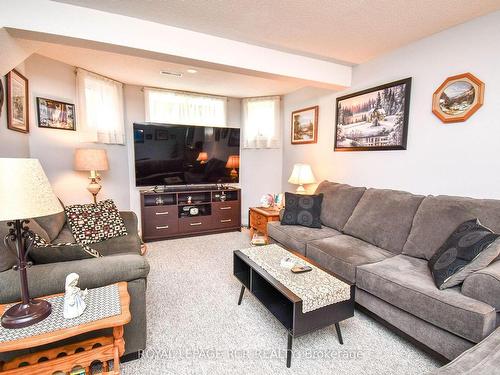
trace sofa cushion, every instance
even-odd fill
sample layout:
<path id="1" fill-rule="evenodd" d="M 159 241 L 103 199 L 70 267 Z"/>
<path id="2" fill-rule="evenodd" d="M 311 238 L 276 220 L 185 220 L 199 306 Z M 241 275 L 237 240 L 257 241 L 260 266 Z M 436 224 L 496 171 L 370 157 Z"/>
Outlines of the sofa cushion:
<path id="1" fill-rule="evenodd" d="M 468 220 L 476 218 L 480 220 L 482 224 L 492 230 L 493 232 L 500 233 L 500 200 L 466 198 L 462 197 L 442 196 L 428 196 L 423 201 L 415 215 L 413 226 L 403 250 L 403 254 L 415 257 L 429 260 L 455 229 L 462 223 Z"/>
<path id="2" fill-rule="evenodd" d="M 427 265 L 427 261 L 403 255 L 398 255 L 380 262 L 358 267 L 356 282 L 357 287 L 368 292 L 389 303 L 430 323 L 464 338 L 476 343 L 480 341 L 495 329 L 496 323 L 496 313 L 494 308 L 489 305 L 466 296 L 461 293 L 459 288 L 440 290 L 436 287 Z"/>
<path id="3" fill-rule="evenodd" d="M 341 235 L 341 233 L 331 228 L 323 226 L 321 229 L 317 228 L 312 228 L 297 226 L 281 225 L 279 221 L 268 222 L 268 235 L 272 238 L 285 246 L 285 247 L 305 255 L 306 245 L 307 242 L 317 239 L 334 236 Z"/>
<path id="4" fill-rule="evenodd" d="M 319 185 L 316 190 L 315 194 L 323 193 L 324 194 L 321 213 L 321 220 L 322 224 L 341 231 L 351 215 L 366 189 L 365 187 L 355 187 L 345 184 L 341 184 L 327 181 L 323 181 Z"/>
<path id="5" fill-rule="evenodd" d="M 43 228 L 48 235 L 48 242 L 52 241 L 57 237 L 64 226 L 66 222 L 66 215 L 64 211 L 64 206 L 60 200 L 61 206 L 61 212 L 51 215 L 41 217 L 37 217 L 35 220 L 39 226 Z"/>
<path id="6" fill-rule="evenodd" d="M 325 268 L 351 282 L 355 282 L 356 278 L 356 266 L 377 262 L 395 255 L 390 252 L 353 237 L 345 235 L 339 236 L 331 237 L 308 242 L 306 249 L 306 256 L 314 260 Z"/>
<path id="7" fill-rule="evenodd" d="M 487 267 L 474 273 L 466 278 L 462 286 L 462 293 L 467 296 L 486 303 L 494 307 L 500 313 L 500 261 L 495 261 Z"/>
<path id="8" fill-rule="evenodd" d="M 424 197 L 419 195 L 414 195 L 407 192 L 382 189 L 368 189 L 363 195 L 351 216 L 344 227 L 344 233 L 354 236 L 379 247 L 390 251 L 397 254 L 401 253 L 404 245 L 410 232 L 414 216 Z"/>
<path id="9" fill-rule="evenodd" d="M 469 275 L 488 266 L 500 253 L 500 241 L 497 241 L 499 235 L 491 232 L 488 228 L 484 227 L 476 218 L 463 223 L 454 231 L 443 245 L 433 256 L 429 261 L 428 265 L 435 282 L 439 289 L 444 289 L 461 284 Z"/>

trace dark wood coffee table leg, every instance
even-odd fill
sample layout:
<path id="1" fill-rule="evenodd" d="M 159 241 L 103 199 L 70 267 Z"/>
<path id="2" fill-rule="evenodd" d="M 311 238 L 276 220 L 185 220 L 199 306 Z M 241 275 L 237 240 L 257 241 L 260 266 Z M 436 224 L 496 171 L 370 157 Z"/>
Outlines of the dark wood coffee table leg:
<path id="1" fill-rule="evenodd" d="M 340 327 L 339 324 L 340 323 L 335 323 L 335 326 L 338 338 L 341 345 L 343 345 L 343 340 Z"/>
<path id="2" fill-rule="evenodd" d="M 290 368 L 291 366 L 292 348 L 292 345 L 293 337 L 291 333 L 289 331 L 288 335 L 287 354 L 286 364 L 287 368 Z"/>
<path id="3" fill-rule="evenodd" d="M 245 289 L 245 287 L 246 286 L 242 285 L 239 297 L 238 304 L 239 305 L 241 304 Z"/>

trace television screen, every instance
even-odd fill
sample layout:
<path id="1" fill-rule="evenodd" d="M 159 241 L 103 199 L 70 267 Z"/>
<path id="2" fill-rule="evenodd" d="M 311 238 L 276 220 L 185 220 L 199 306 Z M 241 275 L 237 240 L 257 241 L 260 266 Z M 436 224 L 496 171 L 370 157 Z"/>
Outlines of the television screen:
<path id="1" fill-rule="evenodd" d="M 215 183 L 234 183 L 239 181 L 240 129 L 197 126 L 135 123 L 134 129 L 135 171 L 137 186 L 152 186 Z"/>

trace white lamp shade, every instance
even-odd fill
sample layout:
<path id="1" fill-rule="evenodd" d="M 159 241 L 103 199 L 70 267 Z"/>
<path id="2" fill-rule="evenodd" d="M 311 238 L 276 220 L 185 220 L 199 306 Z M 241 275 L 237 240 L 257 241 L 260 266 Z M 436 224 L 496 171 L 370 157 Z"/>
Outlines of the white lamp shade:
<path id="1" fill-rule="evenodd" d="M 63 211 L 62 207 L 54 193 L 38 159 L 8 158 L 0 158 L 0 221 L 26 219 L 50 215 Z"/>
<path id="2" fill-rule="evenodd" d="M 315 177 L 313 173 L 310 165 L 298 163 L 294 165 L 292 173 L 288 181 L 289 183 L 294 184 L 300 185 L 305 184 L 315 183 L 316 181 Z"/>
<path id="3" fill-rule="evenodd" d="M 109 168 L 106 150 L 102 149 L 75 149 L 74 167 L 75 171 L 105 171 L 109 169 Z"/>

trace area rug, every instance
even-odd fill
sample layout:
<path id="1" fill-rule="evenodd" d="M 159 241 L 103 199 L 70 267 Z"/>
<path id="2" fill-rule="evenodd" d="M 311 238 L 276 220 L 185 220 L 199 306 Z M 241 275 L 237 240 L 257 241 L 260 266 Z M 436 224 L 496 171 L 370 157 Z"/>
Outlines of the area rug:
<path id="1" fill-rule="evenodd" d="M 147 257 L 151 265 L 151 271 L 148 279 L 147 302 L 148 333 L 147 346 L 142 358 L 122 365 L 123 375 L 163 374 L 167 375 L 252 374 L 424 374 L 439 367 L 439 363 L 417 348 L 365 315 L 357 311 L 353 318 L 340 323 L 345 345 L 339 345 L 334 326 L 294 339 L 292 364 L 289 370 L 285 365 L 287 338 L 286 331 L 260 303 L 247 292 L 239 307 L 237 303 L 241 284 L 232 276 L 232 251 L 249 246 L 248 233 L 233 232 L 228 233 L 149 243 Z"/>

